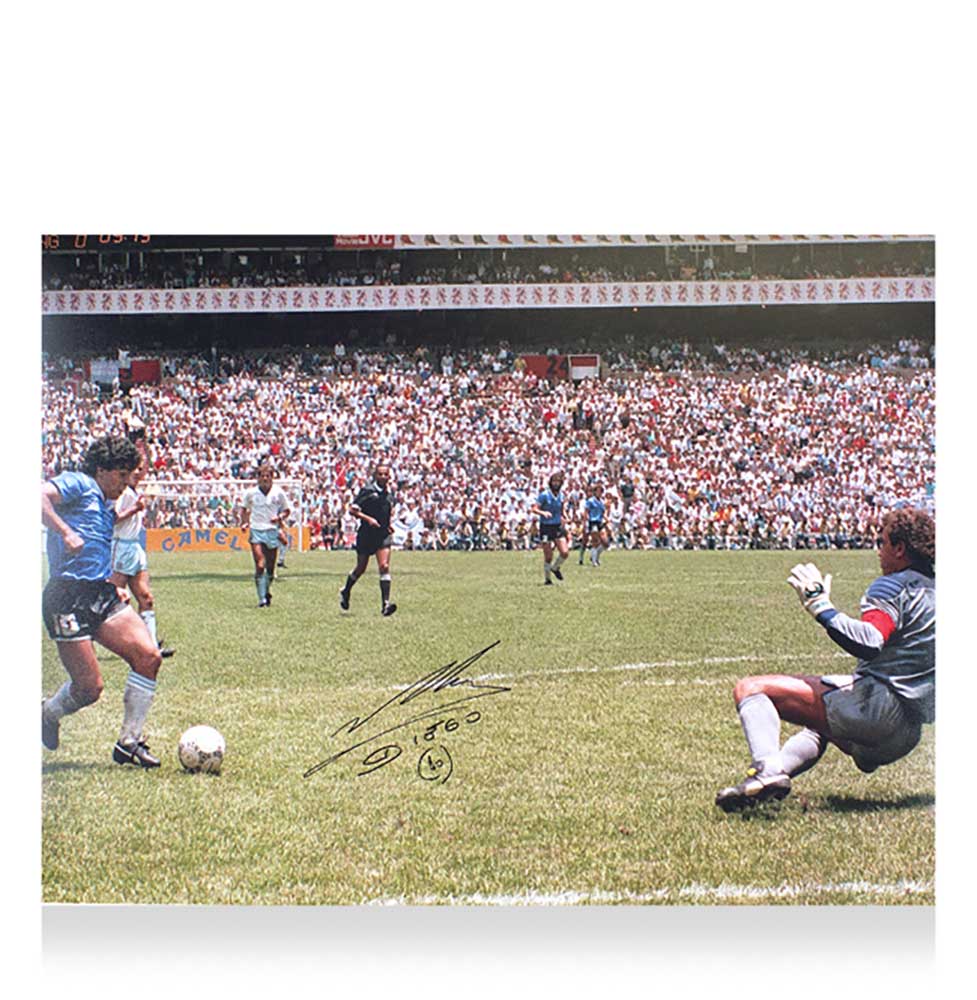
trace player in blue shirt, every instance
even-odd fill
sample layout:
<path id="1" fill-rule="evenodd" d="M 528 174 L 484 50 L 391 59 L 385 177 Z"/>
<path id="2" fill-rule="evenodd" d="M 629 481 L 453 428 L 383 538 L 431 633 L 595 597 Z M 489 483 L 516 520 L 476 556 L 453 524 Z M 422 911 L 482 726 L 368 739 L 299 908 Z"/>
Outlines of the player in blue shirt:
<path id="1" fill-rule="evenodd" d="M 858 659 L 852 675 L 808 676 L 767 675 L 744 678 L 735 685 L 734 697 L 753 763 L 742 784 L 719 791 L 715 803 L 727 813 L 770 799 L 782 799 L 791 792 L 791 779 L 816 764 L 831 742 L 852 757 L 859 770 L 869 773 L 908 754 L 920 741 L 922 725 L 935 720 L 935 523 L 924 510 L 898 509 L 883 518 L 879 556 L 882 573 L 863 594 L 860 620 L 836 610 L 830 600 L 831 575 L 823 576 L 812 563 L 795 565 L 788 582 L 796 591 L 804 607 L 837 645 Z M 805 727 L 779 746 L 780 720 Z"/>
<path id="2" fill-rule="evenodd" d="M 41 485 L 42 520 L 48 531 L 47 548 L 50 578 L 44 589 L 42 603 L 43 620 L 69 678 L 52 697 L 42 702 L 42 744 L 49 750 L 58 749 L 61 718 L 97 701 L 104 687 L 93 639 L 123 659 L 131 666 L 124 691 L 124 716 L 119 738 L 112 752 L 115 762 L 155 769 L 160 761 L 150 754 L 141 733 L 155 692 L 157 674 L 162 657 L 143 620 L 128 604 L 126 594 L 109 581 L 112 571 L 112 541 L 116 499 L 122 494 L 141 457 L 134 444 L 123 436 L 98 438 L 85 453 L 82 472 L 66 471 Z"/>
<path id="3" fill-rule="evenodd" d="M 562 526 L 564 502 L 560 494 L 565 478 L 561 471 L 550 476 L 547 489 L 538 495 L 535 505 L 530 508 L 530 513 L 540 518 L 539 536 L 543 543 L 544 566 L 544 585 L 552 585 L 551 574 L 562 582 L 563 578 L 560 567 L 568 556 L 569 546 L 566 529 Z M 558 552 L 556 559 L 552 559 L 554 544 Z"/>
<path id="4" fill-rule="evenodd" d="M 581 545 L 580 565 L 583 561 L 584 549 L 590 546 L 590 561 L 592 566 L 600 567 L 600 554 L 609 547 L 609 539 L 606 526 L 606 507 L 602 497 L 602 486 L 598 483 L 592 488 L 591 495 L 585 502 L 584 507 L 586 525 Z"/>

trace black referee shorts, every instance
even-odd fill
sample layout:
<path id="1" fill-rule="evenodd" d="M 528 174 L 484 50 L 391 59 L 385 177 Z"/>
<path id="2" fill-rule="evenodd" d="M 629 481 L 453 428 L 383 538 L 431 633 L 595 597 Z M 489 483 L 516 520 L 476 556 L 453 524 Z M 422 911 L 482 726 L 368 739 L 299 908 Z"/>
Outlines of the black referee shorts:
<path id="1" fill-rule="evenodd" d="M 375 531 L 368 533 L 358 532 L 355 547 L 358 556 L 371 556 L 376 554 L 379 550 L 392 547 L 393 541 L 393 535 Z"/>

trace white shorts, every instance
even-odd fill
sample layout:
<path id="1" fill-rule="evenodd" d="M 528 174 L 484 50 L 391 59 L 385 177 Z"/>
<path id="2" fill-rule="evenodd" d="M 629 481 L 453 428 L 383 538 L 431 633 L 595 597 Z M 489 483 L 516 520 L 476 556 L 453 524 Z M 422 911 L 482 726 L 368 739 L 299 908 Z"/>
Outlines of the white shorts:
<path id="1" fill-rule="evenodd" d="M 278 536 L 278 528 L 273 528 L 265 529 L 251 528 L 249 535 L 249 544 L 261 544 L 270 549 L 277 549 L 280 544 Z"/>
<path id="2" fill-rule="evenodd" d="M 113 571 L 131 577 L 148 569 L 148 561 L 144 548 L 137 539 L 114 539 L 112 549 L 112 565 Z"/>
<path id="3" fill-rule="evenodd" d="M 861 771 L 869 773 L 882 765 L 891 763 L 907 755 L 919 742 L 922 728 L 920 720 L 888 686 L 872 677 L 855 678 L 850 675 L 828 675 L 821 677 L 822 682 L 835 689 L 822 696 L 831 738 L 850 745 L 852 757 Z"/>

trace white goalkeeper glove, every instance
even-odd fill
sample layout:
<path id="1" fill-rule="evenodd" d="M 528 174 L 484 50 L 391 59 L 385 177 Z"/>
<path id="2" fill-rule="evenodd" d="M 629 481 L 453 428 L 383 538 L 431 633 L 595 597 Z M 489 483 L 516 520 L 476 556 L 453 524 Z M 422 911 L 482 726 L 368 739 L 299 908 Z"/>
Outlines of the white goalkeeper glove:
<path id="1" fill-rule="evenodd" d="M 820 614 L 834 607 L 830 599 L 831 575 L 822 576 L 820 572 L 813 563 L 795 565 L 787 582 L 794 588 L 805 610 L 815 618 Z"/>

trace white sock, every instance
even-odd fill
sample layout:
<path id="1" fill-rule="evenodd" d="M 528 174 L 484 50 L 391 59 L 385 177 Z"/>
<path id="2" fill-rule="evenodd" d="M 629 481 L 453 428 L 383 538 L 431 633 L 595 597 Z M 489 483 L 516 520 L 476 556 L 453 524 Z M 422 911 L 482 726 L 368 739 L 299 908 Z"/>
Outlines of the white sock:
<path id="1" fill-rule="evenodd" d="M 82 706 L 77 703 L 71 693 L 71 681 L 67 680 L 52 698 L 45 700 L 43 710 L 46 716 L 52 721 L 57 721 L 64 717 L 80 710 Z"/>
<path id="2" fill-rule="evenodd" d="M 562 554 L 558 554 L 556 558 L 553 563 L 553 568 L 557 570 L 565 560 L 565 558 Z"/>
<path id="3" fill-rule="evenodd" d="M 157 635 L 155 610 L 148 610 L 140 613 L 140 616 L 145 623 L 148 629 L 154 644 L 158 644 Z"/>
<path id="4" fill-rule="evenodd" d="M 120 742 L 138 741 L 141 737 L 146 718 L 154 697 L 156 681 L 130 670 L 124 692 L 124 716 L 119 738 Z"/>
<path id="5" fill-rule="evenodd" d="M 744 698 L 738 706 L 738 713 L 753 761 L 762 764 L 765 771 L 780 772 L 784 769 L 781 764 L 779 751 L 780 717 L 771 699 L 765 693 L 758 693 Z"/>
<path id="6" fill-rule="evenodd" d="M 828 746 L 828 739 L 814 730 L 806 728 L 796 733 L 785 742 L 780 752 L 781 764 L 784 771 L 793 777 L 806 771 L 818 761 Z"/>
<path id="7" fill-rule="evenodd" d="M 544 575 L 546 580 L 549 580 L 551 572 L 552 567 L 550 563 L 544 563 Z"/>

